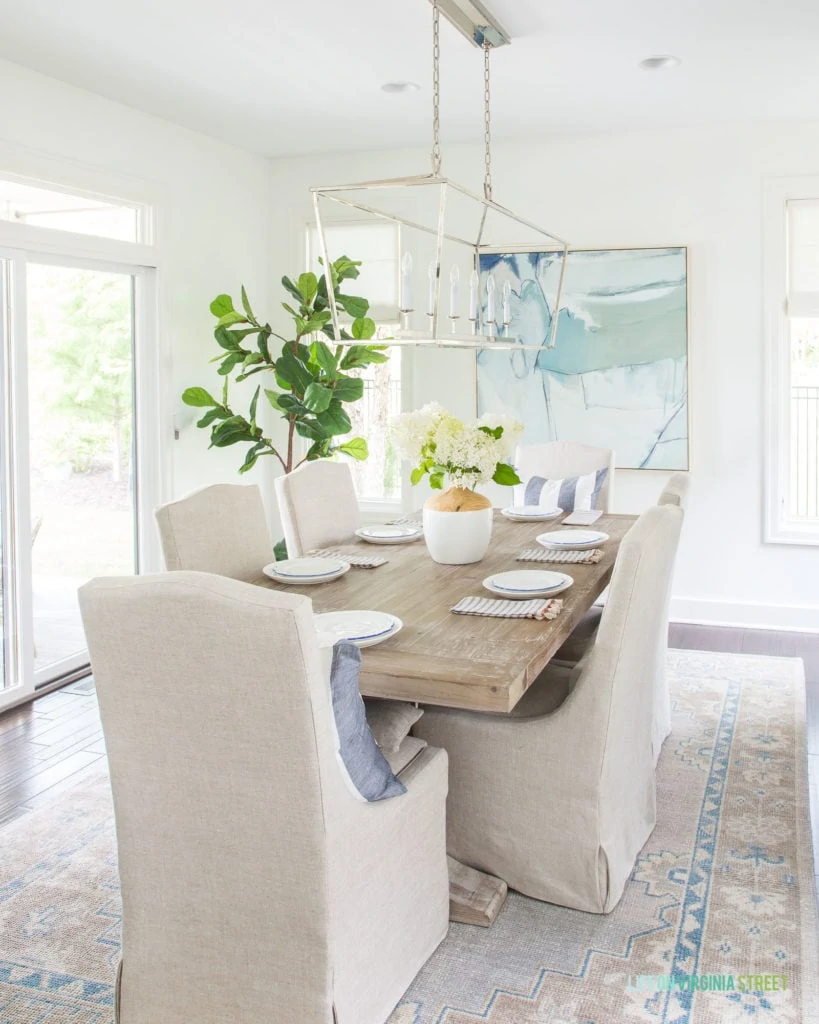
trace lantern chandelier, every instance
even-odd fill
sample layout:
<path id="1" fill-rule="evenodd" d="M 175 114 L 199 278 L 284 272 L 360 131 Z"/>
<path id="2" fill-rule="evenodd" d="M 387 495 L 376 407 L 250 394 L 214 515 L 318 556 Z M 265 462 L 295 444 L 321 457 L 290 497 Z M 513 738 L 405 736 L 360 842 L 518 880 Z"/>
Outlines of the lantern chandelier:
<path id="1" fill-rule="evenodd" d="M 360 217 L 396 225 L 400 262 L 397 275 L 400 326 L 383 338 L 390 344 L 473 349 L 538 349 L 555 343 L 568 244 L 550 232 L 517 215 L 493 199 L 491 168 L 490 50 L 509 41 L 498 25 L 475 23 L 474 16 L 488 16 L 477 0 L 433 0 L 433 141 L 431 174 L 312 188 L 318 242 L 325 269 L 328 295 L 334 294 L 330 274 L 331 261 L 344 253 L 328 251 L 328 228 L 332 226 L 335 236 L 345 223 L 361 225 Z M 440 136 L 440 17 L 442 3 L 450 21 L 484 51 L 484 180 L 483 197 L 442 175 Z M 553 291 L 550 319 L 537 344 L 526 344 L 514 332 L 511 308 L 512 284 L 498 255 L 541 251 L 555 254 L 544 280 L 539 274 L 536 287 Z M 335 340 L 342 341 L 339 310 L 330 303 Z M 326 201 L 344 208 L 339 219 L 325 217 Z M 462 283 L 466 284 L 466 303 L 462 294 Z M 465 7 L 475 12 L 470 19 Z"/>

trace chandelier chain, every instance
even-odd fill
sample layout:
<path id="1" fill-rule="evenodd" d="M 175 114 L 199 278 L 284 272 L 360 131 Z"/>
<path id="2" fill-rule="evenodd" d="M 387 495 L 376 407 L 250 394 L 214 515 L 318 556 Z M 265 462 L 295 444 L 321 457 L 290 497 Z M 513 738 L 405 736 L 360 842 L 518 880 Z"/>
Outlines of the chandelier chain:
<path id="1" fill-rule="evenodd" d="M 490 103 L 491 99 L 490 80 L 490 57 L 491 45 L 488 41 L 484 41 L 484 124 L 485 146 L 485 161 L 484 192 L 485 198 L 491 200 L 492 196 L 491 149 L 491 122 Z"/>
<path id="2" fill-rule="evenodd" d="M 434 0 L 433 5 L 433 134 L 432 167 L 433 175 L 440 176 L 442 163 L 441 156 L 440 133 L 440 17 L 439 0 Z"/>

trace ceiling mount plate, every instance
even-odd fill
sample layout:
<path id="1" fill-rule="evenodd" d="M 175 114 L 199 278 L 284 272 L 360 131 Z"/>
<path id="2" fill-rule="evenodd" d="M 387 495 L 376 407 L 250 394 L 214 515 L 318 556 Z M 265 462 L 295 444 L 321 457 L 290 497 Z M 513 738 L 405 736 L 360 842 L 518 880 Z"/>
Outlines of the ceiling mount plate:
<path id="1" fill-rule="evenodd" d="M 440 13 L 477 47 L 482 47 L 486 41 L 493 49 L 511 43 L 510 36 L 480 0 L 439 0 Z"/>

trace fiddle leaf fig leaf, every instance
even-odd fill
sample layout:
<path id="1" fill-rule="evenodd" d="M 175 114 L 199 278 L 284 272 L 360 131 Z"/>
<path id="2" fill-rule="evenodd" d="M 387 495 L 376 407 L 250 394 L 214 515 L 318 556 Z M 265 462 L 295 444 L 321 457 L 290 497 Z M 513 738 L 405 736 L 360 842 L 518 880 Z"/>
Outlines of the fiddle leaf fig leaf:
<path id="1" fill-rule="evenodd" d="M 367 340 L 373 337 L 376 331 L 376 324 L 370 317 L 359 317 L 353 321 L 351 328 L 351 332 L 354 339 L 359 340 Z"/>
<path id="2" fill-rule="evenodd" d="M 244 285 L 241 285 L 241 299 L 243 308 L 249 320 L 254 322 L 255 317 L 251 308 Z"/>
<path id="3" fill-rule="evenodd" d="M 333 392 L 336 398 L 344 402 L 351 402 L 360 400 L 363 396 L 364 392 L 364 382 L 361 378 L 353 377 L 345 377 L 336 381 L 333 388 Z"/>
<path id="4" fill-rule="evenodd" d="M 289 277 L 285 276 L 282 279 L 282 284 L 289 293 L 298 301 L 301 306 L 304 302 L 304 297 L 298 287 L 293 283 Z"/>
<path id="5" fill-rule="evenodd" d="M 368 455 L 368 447 L 367 442 L 364 438 L 356 437 L 338 446 L 338 450 L 359 461 L 367 460 Z"/>
<path id="6" fill-rule="evenodd" d="M 234 312 L 234 307 L 232 297 L 226 294 L 220 294 L 212 301 L 209 308 L 212 314 L 218 318 L 220 318 L 229 313 Z"/>
<path id="7" fill-rule="evenodd" d="M 261 386 L 256 388 L 256 390 L 250 404 L 249 413 L 249 419 L 252 426 L 256 427 L 256 413 L 259 395 L 261 390 Z"/>
<path id="8" fill-rule="evenodd" d="M 283 411 L 282 407 L 279 402 L 281 395 L 273 390 L 268 389 L 264 389 L 265 396 L 273 409 L 279 412 Z"/>
<path id="9" fill-rule="evenodd" d="M 346 434 L 351 430 L 352 425 L 349 417 L 343 408 L 342 403 L 336 399 L 333 399 L 327 409 L 316 416 L 318 422 L 328 435 L 332 436 Z"/>
<path id="10" fill-rule="evenodd" d="M 365 299 L 360 297 L 338 294 L 337 301 L 348 315 L 355 319 L 364 317 L 369 309 L 369 302 Z"/>
<path id="11" fill-rule="evenodd" d="M 303 298 L 305 304 L 309 305 L 317 293 L 318 281 L 316 275 L 310 272 L 306 272 L 299 276 L 297 287 Z"/>
<path id="12" fill-rule="evenodd" d="M 239 470 L 239 474 L 244 474 L 253 467 L 258 459 L 261 452 L 268 447 L 266 442 L 262 441 L 255 444 L 250 448 L 246 454 L 245 460 Z"/>
<path id="13" fill-rule="evenodd" d="M 330 405 L 333 398 L 333 391 L 322 384 L 314 381 L 307 388 L 304 395 L 304 404 L 311 412 L 318 413 L 323 413 Z"/>
<path id="14" fill-rule="evenodd" d="M 203 407 L 218 406 L 219 404 L 210 394 L 207 390 L 201 387 L 189 387 L 182 393 L 182 401 L 187 405 L 195 407 Z"/>
<path id="15" fill-rule="evenodd" d="M 241 314 L 234 310 L 226 313 L 218 319 L 218 326 L 230 326 L 235 323 L 246 322 L 246 318 Z"/>

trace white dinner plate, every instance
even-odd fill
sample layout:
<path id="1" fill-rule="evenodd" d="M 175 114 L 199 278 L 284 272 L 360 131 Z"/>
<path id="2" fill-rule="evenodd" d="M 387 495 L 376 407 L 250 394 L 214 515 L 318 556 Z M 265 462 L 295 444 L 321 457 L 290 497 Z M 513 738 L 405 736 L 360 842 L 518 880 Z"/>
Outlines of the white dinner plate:
<path id="1" fill-rule="evenodd" d="M 510 520 L 523 522 L 526 521 L 541 521 L 553 519 L 558 517 L 564 513 L 562 509 L 556 508 L 552 510 L 546 510 L 536 506 L 520 505 L 522 506 L 514 506 L 501 510 L 501 514 Z"/>
<path id="2" fill-rule="evenodd" d="M 483 586 L 494 594 L 511 599 L 530 599 L 540 597 L 550 597 L 567 589 L 575 582 L 572 577 L 564 573 L 542 570 L 515 570 L 495 574 L 483 580 Z"/>
<path id="3" fill-rule="evenodd" d="M 264 574 L 275 581 L 291 585 L 311 585 L 334 580 L 348 572 L 351 564 L 340 559 L 326 558 L 298 558 L 271 563 L 263 568 Z"/>
<path id="4" fill-rule="evenodd" d="M 423 529 L 408 525 L 397 525 L 385 524 L 363 527 L 355 531 L 356 536 L 369 543 L 385 545 L 402 544 L 412 542 L 423 536 Z"/>
<path id="5" fill-rule="evenodd" d="M 609 535 L 601 531 L 571 529 L 546 533 L 538 535 L 536 539 L 538 543 L 547 548 L 552 549 L 579 550 L 591 549 L 603 543 L 609 539 Z"/>
<path id="6" fill-rule="evenodd" d="M 403 626 L 402 621 L 394 615 L 376 611 L 355 610 L 351 611 L 331 612 L 315 615 L 315 625 L 320 634 L 331 635 L 337 640 L 347 640 L 361 647 L 367 647 L 383 642 L 397 633 Z"/>

